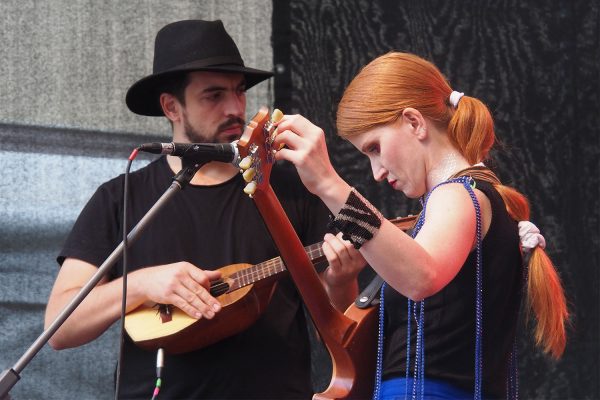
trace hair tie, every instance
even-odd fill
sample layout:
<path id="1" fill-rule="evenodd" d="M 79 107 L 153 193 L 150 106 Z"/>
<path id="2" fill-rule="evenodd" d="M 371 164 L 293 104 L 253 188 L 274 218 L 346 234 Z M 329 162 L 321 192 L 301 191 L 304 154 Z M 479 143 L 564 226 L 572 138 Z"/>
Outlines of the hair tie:
<path id="1" fill-rule="evenodd" d="M 460 100 L 464 95 L 464 93 L 455 91 L 452 91 L 452 92 L 449 97 L 449 101 L 451 105 L 456 109 Z"/>
<path id="2" fill-rule="evenodd" d="M 546 245 L 545 238 L 540 234 L 540 230 L 534 224 L 529 221 L 520 221 L 518 224 L 521 247 L 524 252 L 529 252 L 538 246 L 543 249 Z"/>

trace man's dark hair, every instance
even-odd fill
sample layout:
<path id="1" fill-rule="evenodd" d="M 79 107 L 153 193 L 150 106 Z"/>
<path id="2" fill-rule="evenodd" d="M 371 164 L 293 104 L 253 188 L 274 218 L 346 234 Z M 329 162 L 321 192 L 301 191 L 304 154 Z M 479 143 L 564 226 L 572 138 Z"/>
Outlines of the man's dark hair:
<path id="1" fill-rule="evenodd" d="M 185 106 L 185 90 L 189 83 L 189 74 L 186 72 L 173 74 L 165 78 L 160 87 L 160 93 L 168 93 L 174 96 L 181 104 Z"/>
<path id="2" fill-rule="evenodd" d="M 182 73 L 176 73 L 169 76 L 164 79 L 159 89 L 160 93 L 168 93 L 172 95 L 185 107 L 185 90 L 189 83 L 189 75 L 186 71 Z M 173 128 L 173 124 L 171 120 L 168 121 Z"/>

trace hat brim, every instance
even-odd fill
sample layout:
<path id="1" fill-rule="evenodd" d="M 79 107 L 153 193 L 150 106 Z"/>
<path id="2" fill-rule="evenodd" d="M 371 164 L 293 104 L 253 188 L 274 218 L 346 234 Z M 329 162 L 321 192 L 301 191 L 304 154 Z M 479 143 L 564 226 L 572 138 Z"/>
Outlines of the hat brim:
<path id="1" fill-rule="evenodd" d="M 246 89 L 249 89 L 259 83 L 273 76 L 272 72 L 256 69 L 238 65 L 216 65 L 218 66 L 198 67 L 192 66 L 182 67 L 156 74 L 150 75 L 141 79 L 132 85 L 127 92 L 125 100 L 129 109 L 136 114 L 148 116 L 164 116 L 160 103 L 160 98 L 162 83 L 166 78 L 178 73 L 197 71 L 210 71 L 215 72 L 238 73 L 244 74 L 246 82 Z"/>

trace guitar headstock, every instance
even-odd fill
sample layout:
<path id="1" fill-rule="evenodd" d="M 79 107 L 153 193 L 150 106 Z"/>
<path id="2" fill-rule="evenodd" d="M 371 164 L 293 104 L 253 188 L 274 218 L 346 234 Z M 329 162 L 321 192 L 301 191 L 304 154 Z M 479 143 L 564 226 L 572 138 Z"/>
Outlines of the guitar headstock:
<path id="1" fill-rule="evenodd" d="M 272 167 L 275 161 L 275 151 L 272 145 L 276 132 L 275 122 L 279 121 L 283 116 L 282 112 L 276 109 L 270 118 L 266 107 L 261 107 L 259 111 L 247 125 L 243 134 L 237 143 L 238 150 L 242 159 L 239 164 L 240 169 L 247 184 L 244 190 L 251 198 L 257 190 L 264 189 L 269 183 L 270 175 Z"/>

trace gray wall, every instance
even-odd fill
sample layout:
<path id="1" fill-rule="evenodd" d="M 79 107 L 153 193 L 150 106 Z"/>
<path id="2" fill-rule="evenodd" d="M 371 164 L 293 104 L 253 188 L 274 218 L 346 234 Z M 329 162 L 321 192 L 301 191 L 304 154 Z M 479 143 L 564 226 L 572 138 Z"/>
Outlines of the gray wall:
<path id="1" fill-rule="evenodd" d="M 42 332 L 45 304 L 58 269 L 55 258 L 64 238 L 79 212 L 98 184 L 124 171 L 127 157 L 135 145 L 148 141 L 166 139 L 170 136 L 169 125 L 161 118 L 141 117 L 129 112 L 124 103 L 124 94 L 132 83 L 151 72 L 154 36 L 159 28 L 172 21 L 191 18 L 222 19 L 227 29 L 237 43 L 247 65 L 268 70 L 272 69 L 271 28 L 272 1 L 263 0 L 179 1 L 107 0 L 103 1 L 81 0 L 3 0 L 0 4 L 0 41 L 2 48 L 0 65 L 0 194 L 0 371 L 12 367 Z M 96 341 L 77 349 L 57 352 L 46 346 L 21 373 L 21 379 L 10 392 L 15 399 L 112 399 L 112 377 L 118 350 L 118 339 L 116 326 Z M 248 118 L 252 117 L 260 105 L 272 106 L 272 82 L 264 82 L 248 92 Z M 134 163 L 133 169 L 146 165 L 150 157 L 140 157 Z"/>

